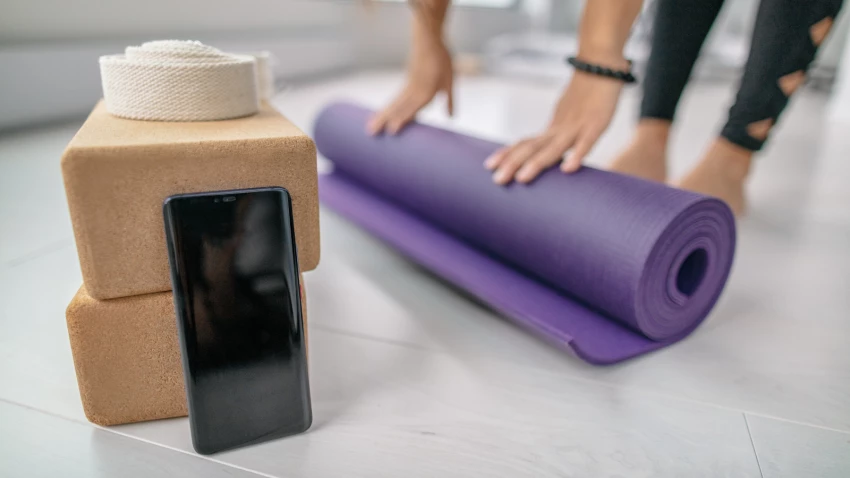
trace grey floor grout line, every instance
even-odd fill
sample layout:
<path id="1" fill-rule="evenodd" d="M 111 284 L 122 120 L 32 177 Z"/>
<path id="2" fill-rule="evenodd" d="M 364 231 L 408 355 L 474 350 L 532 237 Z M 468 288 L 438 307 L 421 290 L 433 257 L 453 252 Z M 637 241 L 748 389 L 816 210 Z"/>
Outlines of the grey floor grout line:
<path id="1" fill-rule="evenodd" d="M 12 268 L 20 266 L 49 254 L 57 251 L 74 244 L 73 239 L 69 238 L 54 241 L 33 251 L 27 253 L 4 263 L 3 267 L 8 268 Z"/>
<path id="2" fill-rule="evenodd" d="M 741 410 L 741 412 L 753 417 L 772 420 L 805 427 L 817 429 L 846 435 L 850 435 L 850 431 L 834 428 L 827 426 L 809 423 L 765 414 L 751 411 Z"/>
<path id="3" fill-rule="evenodd" d="M 443 352 L 438 349 L 431 348 L 427 346 L 403 341 L 372 336 L 371 335 L 338 329 L 322 324 L 310 323 L 308 318 L 308 328 L 316 329 L 325 332 L 338 335 L 375 342 L 402 347 L 423 352 Z M 309 307 L 308 312 L 309 315 Z"/>
<path id="4" fill-rule="evenodd" d="M 845 430 L 822 425 L 795 420 L 728 406 L 670 394 L 652 391 L 641 387 L 625 386 L 573 375 L 566 373 L 562 377 L 572 381 L 587 383 L 614 389 L 623 390 L 666 399 L 694 404 L 714 409 L 737 413 L 743 413 L 755 417 L 763 418 L 842 434 L 850 435 L 850 430 Z M 345 330 L 335 329 L 323 324 L 310 323 L 307 327 L 338 335 L 390 345 L 402 347 L 407 349 L 447 356 L 449 355 L 446 351 L 435 348 L 356 333 Z M 494 357 L 483 357 L 483 360 L 490 362 L 505 362 L 506 360 Z M 535 368 L 535 370 L 553 374 L 562 373 L 551 369 Z M 527 366 L 516 365 L 520 367 L 528 368 Z"/>
<path id="5" fill-rule="evenodd" d="M 0 402 L 27 409 L 28 410 L 57 418 L 79 424 L 86 424 L 94 426 L 98 426 L 87 421 L 83 421 L 54 412 L 40 409 L 24 403 L 0 397 Z"/>
<path id="6" fill-rule="evenodd" d="M 137 441 L 153 446 L 196 458 L 215 463 L 219 465 L 249 473 L 266 478 L 280 478 L 277 476 L 271 475 L 237 465 L 225 462 L 206 456 L 191 452 L 125 433 L 119 431 L 113 428 L 101 426 L 87 421 L 84 421 L 69 417 L 49 411 L 39 409 L 26 404 L 4 398 L 0 398 L 0 402 L 26 409 L 33 412 L 46 415 L 54 418 L 81 425 L 87 425 L 93 428 L 119 436 Z"/>
<path id="7" fill-rule="evenodd" d="M 742 413 L 742 414 L 751 444 L 761 478 L 764 478 L 764 474 L 761 466 L 753 436 L 751 430 L 749 422 L 746 413 Z"/>

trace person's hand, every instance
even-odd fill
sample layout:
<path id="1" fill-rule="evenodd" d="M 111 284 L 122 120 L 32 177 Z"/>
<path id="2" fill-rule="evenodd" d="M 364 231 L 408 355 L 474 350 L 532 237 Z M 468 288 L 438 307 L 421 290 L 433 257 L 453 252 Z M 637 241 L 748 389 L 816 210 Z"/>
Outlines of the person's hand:
<path id="1" fill-rule="evenodd" d="M 614 114 L 623 83 L 616 80 L 597 75 L 576 71 L 560 99 L 548 129 L 541 135 L 523 140 L 513 145 L 501 149 L 485 160 L 485 168 L 494 171 L 493 179 L 496 184 L 505 185 L 515 179 L 521 183 L 529 183 L 546 169 L 561 161 L 561 171 L 567 173 L 574 172 L 580 168 L 582 161 L 608 126 Z M 563 160 L 563 156 L 570 150 L 569 156 Z"/>
<path id="2" fill-rule="evenodd" d="M 390 134 L 396 134 L 407 124 L 414 119 L 419 110 L 426 106 L 439 92 L 443 92 L 447 95 L 448 115 L 453 115 L 453 70 L 451 54 L 441 39 L 434 38 L 418 41 L 415 46 L 408 70 L 407 84 L 391 103 L 391 104 L 373 116 L 367 127 L 369 134 L 375 135 L 384 131 Z"/>

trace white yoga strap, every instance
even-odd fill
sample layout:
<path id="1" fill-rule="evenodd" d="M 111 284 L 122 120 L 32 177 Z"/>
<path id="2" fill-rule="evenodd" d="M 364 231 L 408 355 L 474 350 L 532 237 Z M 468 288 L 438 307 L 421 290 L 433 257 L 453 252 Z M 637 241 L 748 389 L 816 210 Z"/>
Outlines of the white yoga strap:
<path id="1" fill-rule="evenodd" d="M 252 54 L 257 62 L 257 70 L 258 93 L 262 101 L 268 101 L 274 95 L 275 91 L 274 75 L 272 71 L 273 67 L 274 59 L 269 52 L 259 52 Z"/>
<path id="2" fill-rule="evenodd" d="M 100 63 L 103 91 L 107 110 L 113 115 L 137 120 L 178 121 L 203 121 L 229 119 L 250 115 L 258 111 L 261 84 L 259 79 L 268 76 L 267 72 L 257 72 L 258 62 L 254 56 L 227 54 L 197 41 L 151 41 L 136 47 L 127 47 L 124 55 L 101 56 Z M 260 66 L 267 68 L 267 60 Z"/>

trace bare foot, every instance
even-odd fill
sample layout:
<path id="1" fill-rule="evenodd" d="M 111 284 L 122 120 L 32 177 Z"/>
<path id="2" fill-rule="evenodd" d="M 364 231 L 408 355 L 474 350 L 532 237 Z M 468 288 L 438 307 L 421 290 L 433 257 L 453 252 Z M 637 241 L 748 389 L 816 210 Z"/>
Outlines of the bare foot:
<path id="1" fill-rule="evenodd" d="M 729 205 L 736 217 L 740 217 L 744 214 L 746 204 L 745 200 L 744 187 L 750 168 L 753 152 L 740 147 L 723 138 L 718 138 L 697 166 L 681 179 L 677 186 L 681 188 L 719 198 Z"/>
<path id="2" fill-rule="evenodd" d="M 669 121 L 657 119 L 642 119 L 638 124 L 633 138 L 630 144 L 611 164 L 608 169 L 617 172 L 658 182 L 665 182 L 667 173 L 666 156 L 667 142 L 671 125 Z"/>

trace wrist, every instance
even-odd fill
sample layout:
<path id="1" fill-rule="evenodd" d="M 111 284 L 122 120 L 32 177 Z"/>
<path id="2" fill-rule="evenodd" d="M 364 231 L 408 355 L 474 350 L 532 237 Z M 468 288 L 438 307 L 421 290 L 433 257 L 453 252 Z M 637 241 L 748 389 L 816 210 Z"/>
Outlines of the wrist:
<path id="1" fill-rule="evenodd" d="M 430 23 L 425 19 L 415 18 L 412 33 L 414 45 L 428 46 L 439 45 L 443 45 L 443 30 L 442 25 L 435 25 Z"/>
<path id="2" fill-rule="evenodd" d="M 626 83 L 633 83 L 637 80 L 631 72 L 631 63 L 627 61 L 628 67 L 621 69 L 615 69 L 596 63 L 591 63 L 585 62 L 576 57 L 568 57 L 567 61 L 576 71 L 606 78 Z"/>
<path id="3" fill-rule="evenodd" d="M 413 58 L 422 57 L 428 57 L 441 54 L 444 51 L 448 50 L 444 42 L 442 35 L 436 32 L 426 30 L 414 29 L 412 52 Z"/>
<path id="4" fill-rule="evenodd" d="M 615 88 L 619 91 L 627 84 L 620 80 L 587 72 L 579 70 L 575 70 L 572 75 L 571 79 L 571 83 L 575 83 L 577 85 L 607 85 L 605 89 Z"/>
<path id="5" fill-rule="evenodd" d="M 619 71 L 631 71 L 631 63 L 623 56 L 621 51 L 617 51 L 609 48 L 599 48 L 581 47 L 578 52 L 576 58 L 581 61 L 587 63 L 597 65 Z"/>

